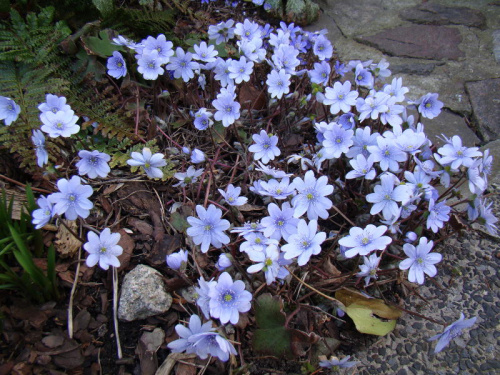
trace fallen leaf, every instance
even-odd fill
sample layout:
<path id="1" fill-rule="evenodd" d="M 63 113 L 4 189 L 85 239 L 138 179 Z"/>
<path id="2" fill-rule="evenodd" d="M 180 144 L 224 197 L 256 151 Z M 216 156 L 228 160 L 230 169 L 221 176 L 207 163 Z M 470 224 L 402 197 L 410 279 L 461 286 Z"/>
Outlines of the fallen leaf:
<path id="1" fill-rule="evenodd" d="M 121 236 L 118 245 L 122 247 L 123 252 L 118 258 L 120 262 L 120 267 L 118 268 L 118 272 L 128 267 L 131 258 L 135 247 L 135 243 L 131 236 L 126 233 L 124 229 L 120 229 L 118 232 Z"/>
<path id="2" fill-rule="evenodd" d="M 63 258 L 73 257 L 76 253 L 82 244 L 66 227 L 67 226 L 76 234 L 78 230 L 77 222 L 74 220 L 70 220 L 62 219 L 66 225 L 60 225 L 56 234 L 56 241 L 54 242 L 55 248 L 59 254 L 60 257 Z"/>

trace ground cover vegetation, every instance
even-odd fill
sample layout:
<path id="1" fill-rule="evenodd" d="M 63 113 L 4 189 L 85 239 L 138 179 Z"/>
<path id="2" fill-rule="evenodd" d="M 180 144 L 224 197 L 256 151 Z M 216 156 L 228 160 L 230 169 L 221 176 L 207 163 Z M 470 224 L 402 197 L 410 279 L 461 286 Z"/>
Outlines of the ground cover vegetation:
<path id="1" fill-rule="evenodd" d="M 15 347 L 10 356 L 1 356 L 2 366 L 38 372 L 44 366 L 76 372 L 87 366 L 94 372 L 132 371 L 138 365 L 143 373 L 155 373 L 159 358 L 180 373 L 262 373 L 280 357 L 294 360 L 280 368 L 287 373 L 326 373 L 359 366 L 353 348 L 363 335 L 383 336 L 393 330 L 401 313 L 423 316 L 403 299 L 427 282 L 438 282 L 443 259 L 436 244 L 478 222 L 491 234 L 498 232 L 486 191 L 493 157 L 475 147 L 465 147 L 457 135 L 444 134 L 439 148 L 425 134 L 425 120 L 438 116 L 443 105 L 437 92 L 414 98 L 399 77 L 392 77 L 387 61 L 339 61 L 325 31 L 307 32 L 299 26 L 265 17 L 273 2 L 183 2 L 143 1 L 125 6 L 108 1 L 93 1 L 71 11 L 71 1 L 58 9 L 41 3 L 20 2 L 5 16 L 0 31 L 1 94 L 0 101 L 0 143 L 8 164 L 22 166 L 23 176 L 3 170 L 2 180 L 26 188 L 27 201 L 19 219 L 12 219 L 14 200 L 2 195 L 1 220 L 7 224 L 0 233 L 0 287 L 13 293 L 5 296 L 4 347 Z M 119 322 L 116 313 L 122 278 L 137 265 L 147 263 L 161 272 L 174 301 L 171 309 L 143 325 Z M 476 321 L 461 315 L 436 324 L 436 354 Z M 155 348 L 142 351 L 137 343 L 140 331 L 152 331 L 160 326 L 165 332 Z M 31 331 L 29 327 L 43 327 L 52 334 Z M 23 329 L 33 335 L 22 338 L 16 332 Z"/>

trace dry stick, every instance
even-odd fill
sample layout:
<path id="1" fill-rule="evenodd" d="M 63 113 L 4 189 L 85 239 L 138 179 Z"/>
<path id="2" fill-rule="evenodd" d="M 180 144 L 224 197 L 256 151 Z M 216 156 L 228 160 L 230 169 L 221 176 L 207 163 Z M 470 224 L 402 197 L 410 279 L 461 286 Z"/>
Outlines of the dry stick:
<path id="1" fill-rule="evenodd" d="M 355 227 L 356 225 L 339 209 L 334 205 L 332 205 L 332 206 L 336 212 L 340 214 L 345 220 L 351 224 L 351 226 Z"/>
<path id="2" fill-rule="evenodd" d="M 16 185 L 20 186 L 24 188 L 26 187 L 26 185 L 22 183 L 0 174 L 0 178 L 1 178 Z M 53 192 L 43 189 L 42 189 L 32 187 L 30 188 L 34 191 L 36 191 L 41 193 L 50 194 Z"/>
<path id="3" fill-rule="evenodd" d="M 286 265 L 285 267 L 294 278 L 302 284 L 308 288 L 312 290 L 320 295 L 325 298 L 331 301 L 342 304 L 343 305 L 340 301 L 321 292 L 315 288 L 305 282 L 293 273 Z"/>
<path id="4" fill-rule="evenodd" d="M 122 352 L 119 335 L 118 324 L 117 310 L 118 308 L 118 272 L 116 268 L 112 266 L 113 278 L 113 315 L 114 325 L 116 340 L 118 356 L 118 359 L 122 359 Z"/>

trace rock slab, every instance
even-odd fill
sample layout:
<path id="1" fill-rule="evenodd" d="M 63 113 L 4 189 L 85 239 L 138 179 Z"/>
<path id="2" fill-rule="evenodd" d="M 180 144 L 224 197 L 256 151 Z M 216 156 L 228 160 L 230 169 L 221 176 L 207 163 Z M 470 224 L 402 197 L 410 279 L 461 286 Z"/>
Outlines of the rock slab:
<path id="1" fill-rule="evenodd" d="M 172 298 L 170 294 L 166 292 L 164 283 L 160 273 L 153 268 L 143 265 L 139 265 L 124 277 L 118 311 L 118 318 L 127 321 L 133 321 L 164 313 L 169 309 L 172 303 Z"/>
<path id="2" fill-rule="evenodd" d="M 413 23 L 433 25 L 461 25 L 483 29 L 486 27 L 486 18 L 482 12 L 465 7 L 453 7 L 430 3 L 423 3 L 423 4 L 413 7 L 405 9 L 399 13 L 402 18 Z"/>
<path id="3" fill-rule="evenodd" d="M 378 49 L 384 53 L 393 56 L 440 60 L 444 59 L 453 60 L 457 60 L 465 56 L 464 52 L 460 50 L 458 46 L 462 42 L 462 38 L 458 29 L 443 26 L 421 25 L 413 25 L 411 26 L 403 26 L 385 30 L 374 35 L 368 36 L 362 36 L 355 38 L 358 42 L 363 43 Z"/>
<path id="4" fill-rule="evenodd" d="M 478 127 L 481 134 L 486 141 L 491 141 L 500 138 L 500 78 L 499 78 L 470 82 L 466 82 L 465 86 L 469 96 L 473 111 L 473 117 L 475 122 Z"/>

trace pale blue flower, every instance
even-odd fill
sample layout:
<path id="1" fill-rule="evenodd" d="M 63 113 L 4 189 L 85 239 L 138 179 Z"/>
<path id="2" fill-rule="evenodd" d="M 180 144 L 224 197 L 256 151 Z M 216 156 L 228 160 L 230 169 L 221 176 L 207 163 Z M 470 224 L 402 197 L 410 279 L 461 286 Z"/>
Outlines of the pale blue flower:
<path id="1" fill-rule="evenodd" d="M 286 71 L 282 69 L 278 71 L 274 70 L 273 69 L 267 77 L 266 83 L 268 86 L 268 91 L 271 95 L 272 98 L 276 98 L 281 99 L 283 95 L 289 93 L 290 79 L 291 75 L 284 72 Z"/>
<path id="2" fill-rule="evenodd" d="M 51 219 L 54 215 L 54 204 L 49 201 L 47 197 L 43 196 L 40 196 L 37 201 L 39 208 L 32 212 L 32 218 L 33 216 L 32 223 L 35 225 L 35 229 L 39 229 L 45 226 Z"/>
<path id="3" fill-rule="evenodd" d="M 60 192 L 54 193 L 48 196 L 49 201 L 54 204 L 54 212 L 60 215 L 64 213 L 67 220 L 74 220 L 79 216 L 86 219 L 88 217 L 93 206 L 93 203 L 88 199 L 93 193 L 92 187 L 88 185 L 82 185 L 80 177 L 74 176 L 69 180 L 62 178 L 57 181 L 57 185 Z"/>
<path id="4" fill-rule="evenodd" d="M 331 71 L 330 63 L 329 65 L 326 61 L 322 61 L 318 63 L 314 63 L 314 69 L 309 71 L 309 75 L 311 80 L 311 82 L 322 85 L 326 86 L 328 83 Z"/>
<path id="5" fill-rule="evenodd" d="M 259 25 L 255 22 L 248 20 L 250 19 L 245 19 L 243 23 L 237 23 L 234 30 L 234 34 L 235 34 L 241 37 L 241 39 L 246 39 L 250 40 L 257 36 L 259 36 Z"/>
<path id="6" fill-rule="evenodd" d="M 394 139 L 386 138 L 379 136 L 377 139 L 377 144 L 368 146 L 367 149 L 373 156 L 375 162 L 379 162 L 381 170 L 384 171 L 391 170 L 389 171 L 397 172 L 400 167 L 399 163 L 407 160 L 407 154 L 399 148 Z"/>
<path id="7" fill-rule="evenodd" d="M 449 221 L 449 214 L 452 208 L 446 205 L 446 200 L 436 203 L 434 199 L 430 199 L 429 203 L 429 207 L 428 209 L 429 213 L 426 224 L 427 229 L 431 229 L 436 234 L 439 230 L 439 229 L 443 227 L 445 222 Z"/>
<path id="8" fill-rule="evenodd" d="M 368 285 L 371 279 L 375 280 L 378 278 L 377 273 L 379 264 L 381 258 L 377 256 L 376 252 L 368 257 L 363 256 L 364 264 L 359 266 L 361 271 L 356 274 L 357 277 L 365 277 L 365 286 L 369 286 Z"/>
<path id="9" fill-rule="evenodd" d="M 239 60 L 232 60 L 228 68 L 230 73 L 229 74 L 229 78 L 233 80 L 237 84 L 239 84 L 243 81 L 248 82 L 250 78 L 251 73 L 252 75 L 254 63 L 251 61 L 247 61 L 246 56 L 241 56 Z"/>
<path id="10" fill-rule="evenodd" d="M 325 87 L 325 99 L 322 103 L 326 105 L 330 105 L 330 112 L 335 115 L 341 111 L 345 113 L 350 112 L 352 106 L 356 105 L 356 100 L 359 94 L 356 90 L 351 90 L 351 82 L 346 80 L 343 84 L 339 82 L 335 82 L 333 88 L 329 87 Z"/>
<path id="11" fill-rule="evenodd" d="M 196 303 L 201 309 L 206 319 L 210 319 L 210 309 L 209 304 L 210 298 L 208 294 L 210 289 L 214 287 L 218 283 L 212 279 L 207 282 L 201 276 L 198 281 L 198 286 L 194 287 L 196 295 Z"/>
<path id="12" fill-rule="evenodd" d="M 239 320 L 239 312 L 243 313 L 249 311 L 251 307 L 252 294 L 245 290 L 245 284 L 240 280 L 234 281 L 228 273 L 225 272 L 220 275 L 216 285 L 209 290 L 210 303 L 210 314 L 212 317 L 220 319 L 221 323 L 224 324 L 231 322 L 231 324 L 237 324 Z"/>
<path id="13" fill-rule="evenodd" d="M 232 206 L 240 206 L 245 204 L 248 200 L 248 198 L 244 197 L 240 197 L 241 192 L 241 188 L 239 187 L 235 187 L 231 184 L 229 184 L 226 189 L 226 191 L 221 190 L 223 189 L 218 189 L 219 193 L 223 196 L 227 204 L 231 205 Z"/>
<path id="14" fill-rule="evenodd" d="M 48 164 L 48 156 L 49 156 L 47 151 L 45 148 L 45 137 L 41 131 L 37 129 L 33 131 L 32 135 L 33 134 L 31 138 L 34 145 L 37 159 L 37 163 L 39 167 L 43 167 L 44 164 Z"/>
<path id="15" fill-rule="evenodd" d="M 451 340 L 459 336 L 463 333 L 462 330 L 472 327 L 475 323 L 478 317 L 474 317 L 466 320 L 464 315 L 461 311 L 459 320 L 458 320 L 447 326 L 443 332 L 428 339 L 430 341 L 438 340 L 437 344 L 434 350 L 434 353 L 437 353 L 441 351 L 449 344 Z"/>
<path id="16" fill-rule="evenodd" d="M 185 353 L 196 353 L 201 359 L 205 359 L 210 355 L 218 358 L 224 362 L 228 360 L 230 354 L 236 355 L 237 353 L 233 345 L 228 340 L 223 337 L 212 328 L 212 322 L 208 321 L 202 325 L 200 318 L 196 315 L 191 315 L 189 323 L 189 328 L 180 324 L 176 325 L 175 329 L 180 338 L 169 343 L 167 346 L 173 353 L 187 352 Z"/>
<path id="17" fill-rule="evenodd" d="M 213 45 L 209 45 L 204 41 L 202 41 L 199 45 L 195 44 L 193 47 L 195 51 L 195 54 L 193 54 L 193 58 L 201 61 L 207 63 L 215 62 L 217 57 L 218 53 L 214 46 Z"/>
<path id="18" fill-rule="evenodd" d="M 84 248 L 89 254 L 86 260 L 86 265 L 89 267 L 94 267 L 98 262 L 101 269 L 108 270 L 109 266 L 118 267 L 120 266 L 120 262 L 118 258 L 123 252 L 123 248 L 118 243 L 121 237 L 120 233 L 111 233 L 110 228 L 106 228 L 98 235 L 92 231 L 88 232 L 88 242 L 83 245 Z"/>
<path id="19" fill-rule="evenodd" d="M 157 60 L 160 65 L 163 65 L 169 62 L 170 58 L 174 55 L 173 46 L 172 42 L 166 40 L 166 36 L 164 34 L 160 34 L 157 38 L 151 37 L 153 36 L 148 36 L 142 43 L 143 48 L 142 53 L 146 52 L 149 53 L 153 51 L 157 51 L 158 55 Z"/>
<path id="20" fill-rule="evenodd" d="M 300 63 L 300 60 L 296 57 L 298 57 L 299 51 L 292 46 L 283 44 L 281 44 L 277 49 L 273 55 L 272 60 L 274 64 L 274 69 L 279 70 L 284 69 L 286 73 L 293 75 L 296 74 L 295 69 Z"/>
<path id="21" fill-rule="evenodd" d="M 164 74 L 164 69 L 161 67 L 162 63 L 162 59 L 160 58 L 157 50 L 150 51 L 144 51 L 141 55 L 136 55 L 138 67 L 137 69 L 139 73 L 141 73 L 146 80 L 157 80 L 158 76 Z"/>
<path id="22" fill-rule="evenodd" d="M 340 124 L 334 123 L 332 127 L 323 133 L 324 139 L 322 143 L 327 158 L 339 158 L 343 153 L 347 153 L 350 147 L 353 143 L 353 139 L 354 131 L 349 129 L 349 130 L 344 129 Z"/>
<path id="23" fill-rule="evenodd" d="M 346 64 L 339 63 L 341 62 L 337 60 L 335 63 L 334 69 L 336 73 L 337 74 L 341 77 L 342 77 L 350 70 L 344 65 Z"/>
<path id="24" fill-rule="evenodd" d="M 223 212 L 212 204 L 206 209 L 200 205 L 196 205 L 196 211 L 199 218 L 191 216 L 186 219 L 191 226 L 187 229 L 187 234 L 192 237 L 193 241 L 196 245 L 201 245 L 201 252 L 206 253 L 211 245 L 217 248 L 219 248 L 230 242 L 230 238 L 223 232 L 228 229 L 230 225 L 229 221 L 221 218 Z"/>
<path id="25" fill-rule="evenodd" d="M 356 101 L 356 108 L 360 114 L 359 117 L 359 121 L 362 122 L 369 117 L 373 120 L 378 119 L 379 115 L 389 110 L 387 102 L 390 97 L 382 91 L 376 92 L 372 91 L 366 98 L 358 97 Z"/>
<path id="26" fill-rule="evenodd" d="M 258 168 L 255 168 L 256 171 L 259 171 L 263 173 L 268 176 L 278 179 L 288 177 L 290 177 L 294 174 L 288 174 L 283 171 L 267 166 L 261 162 L 257 162 Z"/>
<path id="27" fill-rule="evenodd" d="M 218 271 L 224 271 L 224 270 L 232 265 L 231 258 L 230 260 L 229 256 L 224 253 L 223 253 L 219 256 L 218 260 L 215 265 Z"/>
<path id="28" fill-rule="evenodd" d="M 387 226 L 382 225 L 377 227 L 372 224 L 368 224 L 365 229 L 358 227 L 352 227 L 349 232 L 348 236 L 344 237 L 339 240 L 339 245 L 349 248 L 344 254 L 346 258 L 351 258 L 357 255 L 369 255 L 372 251 L 379 250 L 384 250 L 393 240 L 389 237 L 384 235 L 387 230 Z"/>
<path id="29" fill-rule="evenodd" d="M 319 59 L 320 60 L 330 59 L 332 57 L 333 53 L 333 47 L 331 43 L 327 38 L 322 35 L 319 35 L 316 39 L 314 44 L 313 47 L 313 52 Z"/>
<path id="30" fill-rule="evenodd" d="M 381 178 L 381 184 L 374 187 L 374 193 L 368 194 L 365 199 L 370 203 L 374 203 L 370 211 L 370 215 L 375 215 L 382 211 L 383 216 L 386 220 L 390 219 L 394 216 L 399 216 L 399 208 L 397 202 L 401 202 L 404 204 L 411 199 L 411 189 L 405 185 L 399 185 L 394 187 L 395 183 L 394 178 L 389 175 L 383 175 Z"/>
<path id="31" fill-rule="evenodd" d="M 184 187 L 190 184 L 192 184 L 198 181 L 198 177 L 199 177 L 203 174 L 204 170 L 203 168 L 199 169 L 195 169 L 193 166 L 189 166 L 186 172 L 178 172 L 174 174 L 174 177 L 180 181 L 176 184 L 172 186 L 177 187 Z"/>
<path id="32" fill-rule="evenodd" d="M 55 95 L 51 94 L 46 94 L 46 102 L 39 104 L 38 109 L 42 112 L 53 112 L 54 114 L 60 111 L 66 112 L 71 111 L 71 107 L 66 103 L 66 98 L 63 96 L 59 97 Z"/>
<path id="33" fill-rule="evenodd" d="M 133 50 L 135 50 L 137 48 L 144 47 L 140 44 L 136 43 L 129 39 L 121 35 L 118 35 L 118 37 L 113 38 L 111 44 L 115 45 L 124 46 Z"/>
<path id="34" fill-rule="evenodd" d="M 415 104 L 417 104 L 419 113 L 425 118 L 432 119 L 439 115 L 443 106 L 442 102 L 438 100 L 438 93 L 428 93 L 420 98 Z"/>
<path id="35" fill-rule="evenodd" d="M 349 368 L 353 367 L 359 363 L 355 361 L 349 361 L 350 357 L 351 356 L 347 356 L 340 360 L 336 357 L 331 357 L 330 360 L 323 360 L 318 363 L 322 367 L 331 369 L 333 371 L 337 371 L 341 368 Z"/>
<path id="36" fill-rule="evenodd" d="M 233 95 L 226 93 L 219 93 L 216 99 L 211 103 L 217 110 L 213 118 L 217 121 L 222 121 L 223 126 L 227 127 L 235 122 L 235 120 L 240 118 L 240 111 L 241 105 L 235 101 Z"/>
<path id="37" fill-rule="evenodd" d="M 108 58 L 107 63 L 108 74 L 113 77 L 117 79 L 126 76 L 127 72 L 126 62 L 120 52 L 116 51 L 114 51 L 112 56 Z"/>
<path id="38" fill-rule="evenodd" d="M 392 97 L 396 98 L 396 102 L 403 102 L 405 98 L 405 94 L 410 90 L 406 87 L 402 87 L 402 78 L 400 77 L 398 78 L 393 78 L 393 79 L 390 85 L 386 84 L 383 89 L 384 92 Z"/>
<path id="39" fill-rule="evenodd" d="M 229 67 L 231 64 L 232 59 L 229 59 L 229 58 L 225 60 L 219 57 L 216 62 L 213 70 L 215 74 L 213 78 L 220 82 L 221 86 L 224 87 L 228 86 L 230 84 L 234 84 L 234 82 L 230 77 L 229 79 L 230 70 L 229 72 Z"/>
<path id="40" fill-rule="evenodd" d="M 136 152 L 131 152 L 131 158 L 127 162 L 128 165 L 138 167 L 142 167 L 146 173 L 149 178 L 163 178 L 163 173 L 160 168 L 166 166 L 167 162 L 163 159 L 165 155 L 158 153 L 152 154 L 148 147 L 143 148 L 142 153 Z"/>
<path id="41" fill-rule="evenodd" d="M 212 122 L 211 117 L 214 115 L 210 112 L 206 110 L 208 109 L 204 108 L 200 108 L 195 114 L 194 126 L 199 130 L 205 130 L 209 127 L 213 125 L 213 120 Z"/>
<path id="42" fill-rule="evenodd" d="M 258 222 L 245 222 L 245 224 L 241 227 L 234 227 L 231 231 L 231 233 L 237 233 L 240 235 L 245 236 L 251 233 L 260 232 L 262 232 L 264 228 L 263 225 Z"/>
<path id="43" fill-rule="evenodd" d="M 274 159 L 281 154 L 281 150 L 277 147 L 278 139 L 277 135 L 267 134 L 265 130 L 261 130 L 259 134 L 254 134 L 252 137 L 255 143 L 248 148 L 249 151 L 254 153 L 254 160 L 261 160 L 265 164 Z"/>
<path id="44" fill-rule="evenodd" d="M 298 257 L 297 262 L 299 266 L 303 266 L 308 263 L 312 255 L 318 255 L 321 251 L 321 245 L 326 238 L 326 233 L 322 232 L 317 232 L 318 227 L 317 220 L 311 220 L 308 224 L 304 219 L 300 219 L 297 228 L 297 232 L 291 235 L 287 240 L 287 244 L 283 245 L 281 249 L 284 253 L 284 259 L 291 259 Z"/>
<path id="45" fill-rule="evenodd" d="M 367 159 L 371 153 L 368 151 L 368 147 L 377 145 L 377 140 L 380 136 L 379 133 L 375 133 L 371 134 L 371 129 L 368 125 L 364 128 L 357 128 L 354 135 L 353 140 L 353 144 L 345 155 L 350 158 L 355 158 L 359 154 L 363 154 Z"/>
<path id="46" fill-rule="evenodd" d="M 424 284 L 424 273 L 433 278 L 437 274 L 437 270 L 434 264 L 439 263 L 442 259 L 442 255 L 438 253 L 430 253 L 433 246 L 433 241 L 428 241 L 427 237 L 421 237 L 417 247 L 407 243 L 403 245 L 403 250 L 408 258 L 399 263 L 399 267 L 401 270 L 405 270 L 409 269 L 408 278 L 409 282 L 416 282 L 420 284 Z"/>
<path id="47" fill-rule="evenodd" d="M 196 148 L 191 152 L 190 159 L 193 164 L 198 164 L 204 162 L 206 158 L 205 159 L 205 154 L 200 150 Z"/>
<path id="48" fill-rule="evenodd" d="M 294 186 L 297 190 L 298 194 L 292 199 L 292 203 L 294 210 L 294 217 L 299 217 L 307 212 L 307 216 L 309 220 L 315 220 L 319 217 L 325 220 L 328 216 L 328 211 L 333 205 L 332 201 L 326 197 L 334 191 L 333 186 L 328 184 L 328 179 L 326 176 L 322 176 L 316 179 L 313 171 L 307 171 L 303 179 L 297 176 L 293 181 Z"/>
<path id="49" fill-rule="evenodd" d="M 11 126 L 12 122 L 16 121 L 21 111 L 21 109 L 19 105 L 15 103 L 15 101 L 7 97 L 0 96 L 0 120 L 3 120 L 6 126 Z"/>
<path id="50" fill-rule="evenodd" d="M 376 176 L 376 172 L 373 167 L 374 159 L 371 154 L 367 159 L 363 154 L 358 154 L 355 159 L 348 160 L 349 162 L 354 169 L 346 174 L 345 179 L 352 179 L 362 177 L 368 180 L 373 180 Z"/>
<path id="51" fill-rule="evenodd" d="M 261 190 L 258 191 L 259 194 L 273 197 L 275 199 L 281 200 L 286 198 L 295 193 L 295 189 L 289 178 L 287 176 L 280 181 L 273 179 L 267 181 L 262 181 L 260 184 Z"/>
<path id="52" fill-rule="evenodd" d="M 175 270 L 180 270 L 185 268 L 188 262 L 188 251 L 186 250 L 180 249 L 179 251 L 166 256 L 166 262 L 168 266 L 169 267 Z"/>
<path id="53" fill-rule="evenodd" d="M 247 268 L 247 273 L 256 273 L 260 271 L 263 271 L 265 275 L 267 285 L 271 284 L 275 281 L 279 274 L 281 267 L 280 263 L 279 265 L 280 252 L 277 241 L 272 241 L 274 242 L 268 244 L 262 251 L 249 251 L 248 253 L 249 257 L 252 262 L 256 262 L 257 263 Z"/>
<path id="54" fill-rule="evenodd" d="M 443 156 L 437 161 L 442 165 L 450 165 L 453 170 L 457 170 L 461 166 L 470 167 L 474 162 L 473 158 L 482 156 L 482 154 L 478 147 L 469 147 L 462 146 L 462 142 L 461 138 L 457 134 L 450 139 L 446 139 L 447 143 L 438 149 L 438 153 Z"/>
<path id="55" fill-rule="evenodd" d="M 208 35 L 210 40 L 215 40 L 216 45 L 227 42 L 234 37 L 234 30 L 233 26 L 234 24 L 234 20 L 230 19 L 225 22 L 221 22 L 216 25 L 210 25 L 208 31 Z"/>
<path id="56" fill-rule="evenodd" d="M 368 88 L 372 88 L 374 83 L 374 79 L 371 73 L 368 69 L 365 69 L 363 65 L 361 63 L 357 65 L 356 64 L 355 73 L 355 81 L 356 85 L 361 86 L 367 87 Z"/>
<path id="57" fill-rule="evenodd" d="M 192 61 L 193 57 L 192 53 L 184 51 L 181 47 L 177 47 L 175 54 L 175 57 L 171 57 L 169 63 L 166 67 L 167 70 L 174 71 L 174 78 L 182 78 L 184 82 L 188 82 L 192 78 L 194 77 L 194 70 L 199 69 L 199 63 Z"/>
<path id="58" fill-rule="evenodd" d="M 269 216 L 265 217 L 261 220 L 261 223 L 264 227 L 264 235 L 269 238 L 274 239 L 279 241 L 282 237 L 286 240 L 288 240 L 289 236 L 293 234 L 297 231 L 297 226 L 299 219 L 295 218 L 294 215 L 295 210 L 291 207 L 289 203 L 284 202 L 281 209 L 274 203 L 270 203 L 268 206 L 268 210 Z"/>
<path id="59" fill-rule="evenodd" d="M 43 124 L 41 127 L 41 130 L 49 134 L 50 137 L 55 138 L 59 136 L 68 137 L 79 132 L 80 126 L 76 124 L 79 118 L 74 115 L 74 111 L 70 110 L 65 112 L 61 111 L 54 113 L 51 111 L 41 113 L 40 118 Z"/>
<path id="60" fill-rule="evenodd" d="M 111 158 L 108 154 L 100 152 L 96 150 L 91 151 L 81 150 L 78 155 L 82 159 L 76 163 L 76 167 L 77 167 L 79 171 L 79 175 L 86 175 L 90 178 L 95 178 L 98 176 L 103 178 L 107 176 L 110 171 L 110 168 L 108 164 Z"/>

